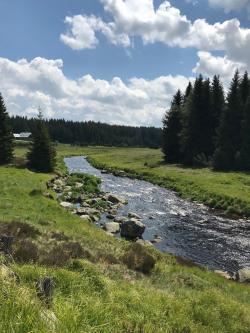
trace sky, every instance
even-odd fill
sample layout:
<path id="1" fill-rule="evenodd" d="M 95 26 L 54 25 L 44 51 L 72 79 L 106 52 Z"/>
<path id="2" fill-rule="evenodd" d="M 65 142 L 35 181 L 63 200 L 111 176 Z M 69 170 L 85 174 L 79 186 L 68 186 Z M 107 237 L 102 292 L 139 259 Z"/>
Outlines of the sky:
<path id="1" fill-rule="evenodd" d="M 161 126 L 163 114 L 169 107 L 173 94 L 179 89 L 184 91 L 189 81 L 201 74 L 205 77 L 219 76 L 227 86 L 237 67 L 242 73 L 250 68 L 250 0 L 126 0 L 0 0 L 0 89 L 10 114 L 31 117 L 36 116 L 40 106 L 46 118 L 62 118 L 78 121 L 92 120 L 101 122 L 139 126 Z"/>

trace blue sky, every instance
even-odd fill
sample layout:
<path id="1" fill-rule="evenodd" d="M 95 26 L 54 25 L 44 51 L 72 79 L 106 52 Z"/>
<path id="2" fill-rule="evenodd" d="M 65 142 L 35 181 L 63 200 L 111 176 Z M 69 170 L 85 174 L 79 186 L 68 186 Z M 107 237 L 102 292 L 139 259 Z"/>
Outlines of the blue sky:
<path id="1" fill-rule="evenodd" d="M 39 105 L 43 108 L 46 117 L 66 118 L 76 120 L 90 120 L 137 125 L 160 126 L 163 113 L 168 108 L 172 95 L 177 88 L 184 89 L 188 81 L 200 73 L 207 77 L 218 73 L 227 84 L 236 67 L 243 71 L 249 68 L 248 52 L 250 48 L 250 0 L 229 0 L 225 1 L 213 0 L 188 1 L 174 0 L 168 3 L 161 0 L 88 0 L 45 0 L 41 1 L 27 0 L 0 0 L 0 90 L 3 94 L 10 114 L 34 116 Z M 207 20 L 200 23 L 200 19 Z"/>

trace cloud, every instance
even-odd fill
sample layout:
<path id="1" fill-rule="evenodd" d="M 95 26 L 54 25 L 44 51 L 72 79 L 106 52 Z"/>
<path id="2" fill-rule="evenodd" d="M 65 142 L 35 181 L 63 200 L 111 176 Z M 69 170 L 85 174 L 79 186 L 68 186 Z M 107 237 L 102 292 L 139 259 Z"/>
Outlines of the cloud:
<path id="1" fill-rule="evenodd" d="M 115 33 L 114 23 L 106 23 L 100 18 L 93 16 L 88 16 L 76 15 L 72 17 L 66 17 L 65 22 L 69 29 L 66 34 L 61 34 L 60 38 L 63 43 L 75 50 L 92 49 L 96 47 L 98 43 L 98 40 L 96 36 L 96 32 L 100 32 L 112 43 L 116 45 L 121 45 L 125 47 L 130 46 L 130 41 L 127 35 L 123 33 Z"/>
<path id="2" fill-rule="evenodd" d="M 63 118 L 81 121 L 86 120 L 93 120 L 111 123 L 137 125 L 152 125 L 161 126 L 161 120 L 165 110 L 169 107 L 172 96 L 178 88 L 185 89 L 188 83 L 188 78 L 181 76 L 164 76 L 156 78 L 153 80 L 146 80 L 142 78 L 131 78 L 126 84 L 120 77 L 115 77 L 110 81 L 95 79 L 90 75 L 86 75 L 75 80 L 72 80 L 66 77 L 63 72 L 63 61 L 60 59 L 54 60 L 50 60 L 42 58 L 36 58 L 30 61 L 23 59 L 16 62 L 5 58 L 0 58 L 0 86 L 10 114 L 33 116 L 37 114 L 38 106 L 41 106 L 46 117 Z"/>
<path id="3" fill-rule="evenodd" d="M 240 11 L 244 9 L 248 11 L 250 14 L 250 0 L 213 0 L 209 0 L 209 4 L 213 7 L 217 8 L 221 8 L 224 9 L 225 12 L 228 13 L 232 11 Z"/>
<path id="4" fill-rule="evenodd" d="M 183 48 L 192 47 L 199 50 L 210 51 L 223 51 L 230 61 L 246 63 L 250 68 L 250 59 L 248 55 L 250 52 L 250 29 L 242 28 L 238 19 L 233 19 L 213 24 L 209 24 L 205 19 L 198 19 L 192 22 L 186 16 L 181 14 L 180 10 L 174 7 L 167 1 L 162 2 L 158 8 L 154 7 L 153 0 L 100 0 L 104 7 L 104 10 L 110 14 L 113 19 L 111 22 L 106 23 L 100 18 L 93 16 L 83 16 L 79 15 L 66 18 L 66 22 L 70 29 L 66 35 L 61 35 L 61 40 L 66 44 L 74 49 L 94 48 L 98 43 L 96 32 L 102 33 L 111 43 L 128 47 L 132 45 L 131 40 L 134 37 L 140 37 L 144 44 L 156 43 L 159 42 L 171 47 L 179 47 Z M 236 2 L 228 1 L 228 6 Z M 243 1 L 238 1 L 240 6 L 243 5 Z M 216 0 L 209 0 L 215 4 Z"/>
<path id="5" fill-rule="evenodd" d="M 199 51 L 198 54 L 199 60 L 196 66 L 193 70 L 194 73 L 202 74 L 209 77 L 213 76 L 215 74 L 220 75 L 221 79 L 227 84 L 232 78 L 236 70 L 238 69 L 242 72 L 246 70 L 246 65 L 242 63 L 234 62 L 228 59 L 227 56 L 221 57 L 217 56 L 213 56 L 210 52 Z"/>

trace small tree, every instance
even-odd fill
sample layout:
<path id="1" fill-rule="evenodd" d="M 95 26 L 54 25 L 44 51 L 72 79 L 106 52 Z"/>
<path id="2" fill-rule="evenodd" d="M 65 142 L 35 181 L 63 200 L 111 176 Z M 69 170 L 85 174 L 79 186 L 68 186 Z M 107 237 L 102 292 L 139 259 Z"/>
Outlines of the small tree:
<path id="1" fill-rule="evenodd" d="M 42 113 L 39 108 L 39 113 L 35 128 L 32 134 L 33 136 L 33 142 L 30 150 L 27 155 L 29 167 L 38 171 L 45 172 L 52 172 L 55 167 L 55 160 L 56 154 L 55 149 L 52 143 L 49 135 L 48 130 L 43 119 Z"/>
<path id="2" fill-rule="evenodd" d="M 3 98 L 1 94 L 0 95 L 0 163 L 1 165 L 6 164 L 11 162 L 13 158 L 13 134 L 11 130 L 9 118 Z"/>
<path id="3" fill-rule="evenodd" d="M 165 116 L 163 120 L 163 145 L 162 149 L 165 156 L 165 161 L 171 163 L 180 163 L 180 143 L 181 121 L 181 110 L 183 98 L 181 93 L 179 89 L 174 97 L 169 112 L 166 112 Z"/>

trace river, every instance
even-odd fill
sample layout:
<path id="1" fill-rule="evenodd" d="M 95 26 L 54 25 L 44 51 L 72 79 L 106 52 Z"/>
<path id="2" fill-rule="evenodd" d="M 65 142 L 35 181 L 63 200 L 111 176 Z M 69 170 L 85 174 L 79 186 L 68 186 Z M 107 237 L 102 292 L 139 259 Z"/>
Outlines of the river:
<path id="1" fill-rule="evenodd" d="M 97 176 L 102 180 L 101 189 L 106 192 L 110 192 L 126 199 L 129 203 L 118 211 L 118 216 L 127 216 L 128 212 L 133 212 L 141 216 L 144 224 L 146 225 L 146 230 L 143 236 L 144 240 L 150 240 L 154 239 L 155 235 L 159 235 L 163 240 L 154 246 L 161 251 L 170 253 L 188 260 L 207 268 L 227 271 L 233 273 L 244 267 L 250 267 L 250 222 L 243 220 L 234 220 L 218 216 L 209 209 L 204 206 L 180 198 L 173 192 L 150 183 L 140 180 L 132 179 L 125 177 L 117 177 L 111 174 L 104 174 L 90 165 L 88 161 L 83 157 L 71 157 L 64 160 L 70 173 L 75 172 L 85 173 Z M 106 216 L 103 216 L 101 222 L 106 222 Z"/>

